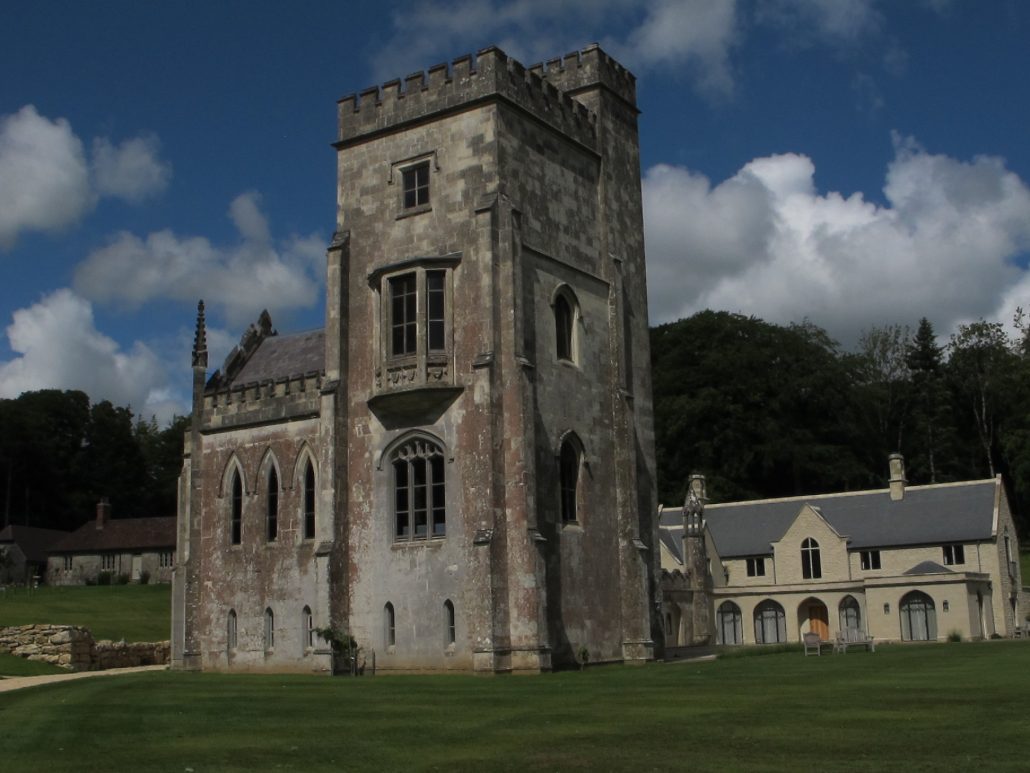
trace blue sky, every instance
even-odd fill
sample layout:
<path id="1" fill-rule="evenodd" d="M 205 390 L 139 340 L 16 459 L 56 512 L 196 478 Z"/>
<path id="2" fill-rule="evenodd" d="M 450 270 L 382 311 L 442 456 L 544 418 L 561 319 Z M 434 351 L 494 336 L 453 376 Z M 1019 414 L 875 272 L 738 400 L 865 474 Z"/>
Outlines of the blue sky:
<path id="1" fill-rule="evenodd" d="M 1030 306 L 1030 146 L 1029 142 L 1030 2 L 942 0 L 507 0 L 445 0 L 367 4 L 308 2 L 39 2 L 4 6 L 0 21 L 0 397 L 45 387 L 76 388 L 163 418 L 187 408 L 189 355 L 196 298 L 208 303 L 214 366 L 265 306 L 283 332 L 319 327 L 322 319 L 324 250 L 334 228 L 336 98 L 495 43 L 529 65 L 597 41 L 637 74 L 651 321 L 669 321 L 708 307 L 753 314 L 780 323 L 809 318 L 849 345 L 869 326 L 932 319 L 941 335 L 978 316 L 1008 321 L 1017 306 Z"/>

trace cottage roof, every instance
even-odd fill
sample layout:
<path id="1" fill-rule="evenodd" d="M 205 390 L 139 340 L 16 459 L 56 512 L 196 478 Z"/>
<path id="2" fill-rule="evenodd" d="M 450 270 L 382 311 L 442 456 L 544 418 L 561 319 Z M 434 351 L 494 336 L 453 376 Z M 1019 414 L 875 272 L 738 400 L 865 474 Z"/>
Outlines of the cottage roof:
<path id="1" fill-rule="evenodd" d="M 707 526 L 721 557 L 770 554 L 772 543 L 782 537 L 806 504 L 819 508 L 822 516 L 837 532 L 847 537 L 851 549 L 988 540 L 993 536 L 995 499 L 1000 480 L 990 479 L 970 482 L 907 487 L 901 500 L 892 500 L 888 490 L 881 490 L 711 505 L 704 510 Z"/>
<path id="2" fill-rule="evenodd" d="M 283 379 L 288 377 L 324 371 L 324 331 L 320 329 L 300 333 L 285 335 L 274 335 L 265 337 L 251 354 L 243 366 L 232 378 L 229 386 Z"/>
<path id="3" fill-rule="evenodd" d="M 106 520 L 102 528 L 98 528 L 96 521 L 90 521 L 55 544 L 50 549 L 50 553 L 80 553 L 125 550 L 162 549 L 171 550 L 176 546 L 176 517 L 164 517 L 115 519 Z"/>
<path id="4" fill-rule="evenodd" d="M 680 529 L 673 526 L 659 529 L 659 537 L 660 541 L 669 551 L 674 558 L 681 564 L 685 561 L 682 552 L 682 527 L 680 523 Z"/>
<path id="5" fill-rule="evenodd" d="M 954 573 L 952 570 L 936 562 L 930 560 L 926 560 L 905 571 L 903 575 L 915 575 L 945 573 Z"/>
<path id="6" fill-rule="evenodd" d="M 55 543 L 69 535 L 66 531 L 12 524 L 0 530 L 0 544 L 17 544 L 28 561 L 45 562 L 48 552 Z"/>

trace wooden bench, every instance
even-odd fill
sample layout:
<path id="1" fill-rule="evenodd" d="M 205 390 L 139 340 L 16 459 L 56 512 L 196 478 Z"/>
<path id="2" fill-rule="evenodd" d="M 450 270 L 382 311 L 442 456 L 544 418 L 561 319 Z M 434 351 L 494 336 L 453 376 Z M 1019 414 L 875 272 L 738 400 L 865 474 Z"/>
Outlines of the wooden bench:
<path id="1" fill-rule="evenodd" d="M 845 631 L 838 631 L 834 643 L 834 653 L 846 654 L 848 647 L 863 647 L 870 652 L 875 652 L 875 640 L 863 631 L 855 630 L 849 630 Z"/>
<path id="2" fill-rule="evenodd" d="M 830 648 L 834 644 L 830 641 L 821 639 L 817 633 L 811 632 L 803 634 L 804 655 L 807 656 L 813 652 L 817 655 L 821 655 L 823 647 Z"/>

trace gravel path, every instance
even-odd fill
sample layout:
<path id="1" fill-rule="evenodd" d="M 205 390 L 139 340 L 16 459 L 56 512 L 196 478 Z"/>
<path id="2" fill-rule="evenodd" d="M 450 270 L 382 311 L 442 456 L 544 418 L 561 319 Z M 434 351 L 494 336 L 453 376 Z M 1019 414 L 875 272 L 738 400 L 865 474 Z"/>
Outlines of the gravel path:
<path id="1" fill-rule="evenodd" d="M 167 666 L 163 665 L 147 666 L 111 669 L 100 671 L 77 672 L 73 673 L 5 678 L 0 679 L 0 693 L 40 685 L 79 679 L 108 676 L 139 672 L 167 670 Z"/>

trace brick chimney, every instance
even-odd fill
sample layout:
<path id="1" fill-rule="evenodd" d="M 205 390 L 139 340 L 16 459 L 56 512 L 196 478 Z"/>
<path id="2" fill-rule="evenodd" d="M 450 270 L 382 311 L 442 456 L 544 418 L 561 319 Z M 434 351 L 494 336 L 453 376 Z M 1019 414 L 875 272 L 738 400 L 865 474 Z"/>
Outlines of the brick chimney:
<path id="1" fill-rule="evenodd" d="M 102 497 L 96 507 L 96 530 L 102 530 L 107 522 L 110 520 L 111 512 L 111 506 L 108 497 Z"/>
<path id="2" fill-rule="evenodd" d="M 889 485 L 890 497 L 892 501 L 901 501 L 904 497 L 906 480 L 903 456 L 899 453 L 894 453 L 889 456 L 889 468 L 890 474 Z"/>

